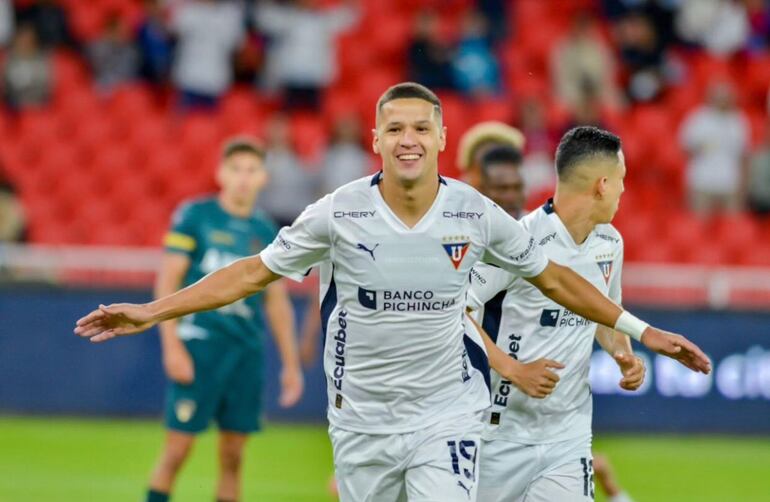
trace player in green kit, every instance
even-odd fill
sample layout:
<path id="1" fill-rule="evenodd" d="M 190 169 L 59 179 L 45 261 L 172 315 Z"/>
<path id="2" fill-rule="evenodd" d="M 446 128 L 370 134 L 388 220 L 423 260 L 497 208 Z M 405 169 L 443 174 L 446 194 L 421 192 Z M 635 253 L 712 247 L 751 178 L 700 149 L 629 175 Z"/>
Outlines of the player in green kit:
<path id="1" fill-rule="evenodd" d="M 164 367 L 169 378 L 165 415 L 167 436 L 159 461 L 152 474 L 146 502 L 163 502 L 169 499 L 176 477 L 191 450 L 197 434 L 205 430 L 213 418 L 219 427 L 219 475 L 216 500 L 222 502 L 238 501 L 240 489 L 240 470 L 247 435 L 260 429 L 263 353 L 264 312 L 279 350 L 282 364 L 280 405 L 294 405 L 302 395 L 303 381 L 294 335 L 294 313 L 286 290 L 280 280 L 272 284 L 262 293 L 247 297 L 217 310 L 198 313 L 160 324 Z M 177 210 L 164 243 L 165 251 L 155 291 L 156 298 L 168 295 L 243 257 L 256 254 L 275 239 L 277 229 L 268 217 L 254 210 L 255 200 L 269 177 L 263 165 L 264 151 L 254 142 L 237 139 L 224 146 L 216 178 L 221 190 L 218 194 L 185 202 Z"/>

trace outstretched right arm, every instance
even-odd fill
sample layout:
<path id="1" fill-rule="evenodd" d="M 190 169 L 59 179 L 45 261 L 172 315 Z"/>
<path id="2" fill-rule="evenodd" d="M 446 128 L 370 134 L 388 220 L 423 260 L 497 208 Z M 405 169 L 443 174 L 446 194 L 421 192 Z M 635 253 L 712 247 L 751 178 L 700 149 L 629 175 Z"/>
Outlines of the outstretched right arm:
<path id="1" fill-rule="evenodd" d="M 99 342 L 118 336 L 135 334 L 148 329 L 157 323 L 201 311 L 216 309 L 258 292 L 282 275 L 301 281 L 311 267 L 329 258 L 330 239 L 329 234 L 329 216 L 331 196 L 327 196 L 308 206 L 291 227 L 284 227 L 274 241 L 257 256 L 240 259 L 230 265 L 208 275 L 196 283 L 173 294 L 165 296 L 147 304 L 116 304 L 100 307 L 76 322 L 75 334 Z"/>
<path id="2" fill-rule="evenodd" d="M 94 342 L 101 342 L 114 337 L 135 334 L 146 330 L 158 323 L 193 313 L 218 308 L 260 291 L 281 276 L 269 269 L 258 255 L 238 260 L 230 265 L 208 275 L 196 283 L 175 293 L 146 304 L 115 304 L 107 306 L 103 305 L 77 321 L 75 333 Z"/>

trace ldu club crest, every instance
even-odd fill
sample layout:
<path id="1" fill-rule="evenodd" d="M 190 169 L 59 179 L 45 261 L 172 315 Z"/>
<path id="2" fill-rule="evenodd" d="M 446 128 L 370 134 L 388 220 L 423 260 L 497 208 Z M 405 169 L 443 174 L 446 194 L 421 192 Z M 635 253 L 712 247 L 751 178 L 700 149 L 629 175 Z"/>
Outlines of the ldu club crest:
<path id="1" fill-rule="evenodd" d="M 470 246 L 470 239 L 466 236 L 452 236 L 443 238 L 444 243 L 442 245 L 445 251 L 449 257 L 455 269 L 459 269 L 459 267 Z"/>

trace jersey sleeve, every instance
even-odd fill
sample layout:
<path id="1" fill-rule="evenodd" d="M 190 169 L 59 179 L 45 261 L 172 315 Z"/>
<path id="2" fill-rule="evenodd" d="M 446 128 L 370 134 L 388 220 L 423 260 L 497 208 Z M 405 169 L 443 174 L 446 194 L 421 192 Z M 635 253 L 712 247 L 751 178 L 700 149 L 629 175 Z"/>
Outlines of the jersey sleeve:
<path id="1" fill-rule="evenodd" d="M 487 213 L 490 214 L 486 249 L 481 261 L 494 264 L 518 276 L 527 278 L 537 276 L 547 267 L 548 260 L 540 247 L 536 243 L 534 238 L 521 224 L 486 198 Z"/>
<path id="2" fill-rule="evenodd" d="M 610 280 L 608 294 L 609 298 L 619 304 L 622 304 L 622 292 L 621 281 L 624 258 L 624 246 L 622 238 L 621 238 L 616 258 L 614 262 L 612 273 Z"/>
<path id="3" fill-rule="evenodd" d="M 197 207 L 195 204 L 187 203 L 178 207 L 172 217 L 170 228 L 164 238 L 164 247 L 167 252 L 173 252 L 192 256 L 198 245 L 198 227 L 199 221 Z"/>
<path id="4" fill-rule="evenodd" d="M 332 195 L 328 195 L 307 207 L 291 226 L 282 228 L 271 244 L 260 253 L 261 259 L 269 269 L 276 273 L 293 279 L 297 281 L 302 281 L 309 270 L 314 266 L 330 258 L 330 249 L 331 243 L 329 215 Z"/>
<path id="5" fill-rule="evenodd" d="M 470 286 L 468 291 L 467 306 L 473 310 L 477 310 L 481 308 L 498 293 L 509 288 L 515 280 L 516 276 L 498 267 L 489 264 L 479 263 L 472 268 L 470 274 Z"/>

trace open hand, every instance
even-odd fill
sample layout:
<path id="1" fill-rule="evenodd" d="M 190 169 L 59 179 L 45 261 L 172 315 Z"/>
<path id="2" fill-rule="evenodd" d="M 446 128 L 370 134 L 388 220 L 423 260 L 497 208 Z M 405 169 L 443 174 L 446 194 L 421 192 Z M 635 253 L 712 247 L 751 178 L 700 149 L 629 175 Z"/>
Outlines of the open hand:
<path id="1" fill-rule="evenodd" d="M 650 326 L 644 332 L 641 338 L 641 342 L 651 350 L 657 353 L 674 359 L 693 371 L 700 372 L 706 374 L 710 373 L 711 369 L 711 363 L 709 359 L 697 345 L 680 335 L 661 330 Z"/>
<path id="2" fill-rule="evenodd" d="M 123 303 L 106 306 L 101 305 L 95 310 L 77 321 L 74 333 L 81 337 L 88 338 L 93 342 L 102 342 L 118 336 L 132 335 L 146 330 L 156 324 L 146 305 L 142 304 L 134 304 Z"/>

